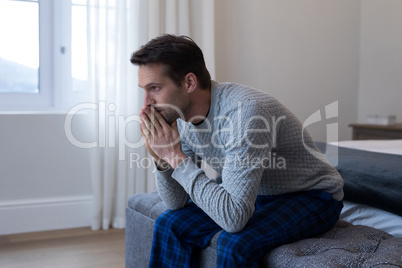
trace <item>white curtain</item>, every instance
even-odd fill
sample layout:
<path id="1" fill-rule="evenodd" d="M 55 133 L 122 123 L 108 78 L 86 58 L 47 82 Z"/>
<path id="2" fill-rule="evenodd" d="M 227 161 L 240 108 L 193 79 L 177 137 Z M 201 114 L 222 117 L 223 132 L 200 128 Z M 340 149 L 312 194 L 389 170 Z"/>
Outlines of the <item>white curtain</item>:
<path id="1" fill-rule="evenodd" d="M 204 51 L 206 60 L 212 76 L 214 72 L 214 21 L 214 0 L 199 1 L 183 0 L 88 0 L 88 47 L 89 79 L 93 94 L 93 101 L 96 105 L 96 113 L 89 119 L 98 124 L 88 124 L 89 129 L 98 139 L 98 147 L 91 151 L 91 172 L 94 196 L 94 204 L 92 229 L 125 228 L 125 210 L 128 198 L 133 194 L 139 192 L 149 192 L 155 190 L 153 167 L 145 148 L 141 143 L 138 121 L 138 115 L 142 105 L 142 90 L 137 87 L 137 69 L 129 61 L 131 54 L 150 39 L 164 33 L 188 35 L 194 39 Z"/>

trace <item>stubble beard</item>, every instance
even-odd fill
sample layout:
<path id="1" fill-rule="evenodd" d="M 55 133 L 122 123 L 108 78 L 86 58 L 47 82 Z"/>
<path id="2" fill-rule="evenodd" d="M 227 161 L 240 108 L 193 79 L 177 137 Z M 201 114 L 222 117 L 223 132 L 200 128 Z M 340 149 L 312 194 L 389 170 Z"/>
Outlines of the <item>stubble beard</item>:
<path id="1" fill-rule="evenodd" d="M 170 125 L 180 117 L 177 111 L 174 110 L 170 108 L 167 108 L 160 112 L 162 116 L 169 125 Z"/>
<path id="2" fill-rule="evenodd" d="M 181 87 L 177 87 L 176 90 L 176 94 L 177 92 L 176 98 L 169 101 L 168 100 L 169 106 L 162 107 L 164 106 L 162 104 L 158 111 L 169 125 L 170 125 L 174 122 L 179 118 L 183 119 L 181 120 L 186 120 L 186 118 L 190 112 L 191 102 L 185 95 L 183 95 Z"/>
<path id="3" fill-rule="evenodd" d="M 183 120 L 187 119 L 182 117 L 184 116 L 185 117 L 188 113 L 190 109 L 190 104 L 187 102 L 182 102 L 182 105 L 175 105 L 174 104 L 175 108 L 169 107 L 163 108 L 165 109 L 160 109 L 160 111 L 158 111 L 168 124 L 170 125 L 174 122 L 179 118 L 180 118 Z"/>

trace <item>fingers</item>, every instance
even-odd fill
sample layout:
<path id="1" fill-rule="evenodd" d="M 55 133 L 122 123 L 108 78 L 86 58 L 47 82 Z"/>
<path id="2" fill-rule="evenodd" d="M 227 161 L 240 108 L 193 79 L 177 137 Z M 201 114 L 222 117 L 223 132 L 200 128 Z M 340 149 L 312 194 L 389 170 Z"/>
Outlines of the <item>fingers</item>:
<path id="1" fill-rule="evenodd" d="M 142 121 L 141 120 L 140 125 L 141 136 L 145 139 L 146 143 L 148 143 L 152 141 L 153 139 L 152 130 L 149 130 L 144 121 Z"/>
<path id="2" fill-rule="evenodd" d="M 150 119 L 148 118 L 147 114 L 146 114 L 142 112 L 140 116 L 141 122 L 140 120 L 140 125 L 141 135 L 148 140 L 148 141 L 152 139 L 155 134 L 155 125 L 151 123 Z"/>
<path id="3" fill-rule="evenodd" d="M 162 127 L 168 126 L 168 125 L 165 120 L 162 116 L 155 108 L 151 106 L 151 111 L 150 111 L 152 115 L 153 116 L 154 116 L 156 120 L 154 121 L 156 122 Z"/>
<path id="4" fill-rule="evenodd" d="M 140 129 L 141 135 L 145 140 L 147 146 L 148 146 L 154 142 L 154 138 L 155 132 L 153 127 L 152 126 L 151 130 L 147 128 L 144 121 L 141 121 L 140 124 Z"/>
<path id="5" fill-rule="evenodd" d="M 141 121 L 144 122 L 145 126 L 151 134 L 157 134 L 154 132 L 161 132 L 162 128 L 160 121 L 161 116 L 160 115 L 153 107 L 150 108 L 148 107 L 144 108 L 143 108 L 140 115 Z M 156 113 L 159 116 L 157 117 L 156 118 Z"/>
<path id="6" fill-rule="evenodd" d="M 142 120 L 140 123 L 140 128 L 141 136 L 145 138 L 146 139 L 148 139 L 149 135 L 149 132 L 145 125 L 145 124 Z"/>
<path id="7" fill-rule="evenodd" d="M 158 123 L 156 119 L 153 120 L 149 118 L 155 118 L 151 113 L 150 115 L 149 111 L 142 111 L 140 115 L 140 120 L 141 118 L 140 125 L 141 135 L 146 139 L 147 143 L 151 143 L 152 144 L 157 137 L 163 133 L 163 130 L 159 123 Z"/>
<path id="8" fill-rule="evenodd" d="M 145 141 L 145 144 L 146 148 L 150 154 L 154 159 L 157 162 L 159 162 L 161 159 L 152 149 L 150 145 L 150 140 L 151 136 L 150 133 L 146 127 L 145 127 L 143 122 L 140 122 L 140 130 L 141 134 Z"/>

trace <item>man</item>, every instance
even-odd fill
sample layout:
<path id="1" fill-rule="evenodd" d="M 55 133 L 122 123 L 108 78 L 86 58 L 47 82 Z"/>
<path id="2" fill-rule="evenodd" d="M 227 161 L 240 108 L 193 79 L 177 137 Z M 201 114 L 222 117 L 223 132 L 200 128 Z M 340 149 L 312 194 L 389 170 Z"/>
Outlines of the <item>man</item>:
<path id="1" fill-rule="evenodd" d="M 157 166 L 156 181 L 158 193 L 170 209 L 161 215 L 155 223 L 153 245 L 149 267 L 189 267 L 197 264 L 191 258 L 195 248 L 205 248 L 216 233 L 221 231 L 218 241 L 217 267 L 257 267 L 260 259 L 272 248 L 301 239 L 318 235 L 330 229 L 338 219 L 342 208 L 343 182 L 337 171 L 323 158 L 309 153 L 307 147 L 317 150 L 310 136 L 293 114 L 274 98 L 265 93 L 243 85 L 211 81 L 201 50 L 190 38 L 183 36 L 164 35 L 150 41 L 132 55 L 131 62 L 138 66 L 139 86 L 145 90 L 144 104 L 140 116 L 140 128 L 148 150 L 153 157 Z M 217 180 L 209 179 L 198 165 L 201 158 L 221 174 Z"/>

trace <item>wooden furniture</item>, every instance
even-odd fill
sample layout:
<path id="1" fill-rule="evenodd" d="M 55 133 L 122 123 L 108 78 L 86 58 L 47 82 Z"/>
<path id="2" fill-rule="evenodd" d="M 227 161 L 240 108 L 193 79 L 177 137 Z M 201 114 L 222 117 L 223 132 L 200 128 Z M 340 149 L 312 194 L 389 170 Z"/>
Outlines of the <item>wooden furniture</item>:
<path id="1" fill-rule="evenodd" d="M 390 125 L 384 125 L 364 124 L 350 124 L 349 126 L 353 128 L 353 140 L 367 140 L 372 139 L 370 140 L 391 139 L 402 139 L 402 124 Z"/>

